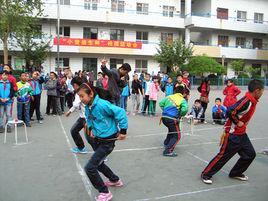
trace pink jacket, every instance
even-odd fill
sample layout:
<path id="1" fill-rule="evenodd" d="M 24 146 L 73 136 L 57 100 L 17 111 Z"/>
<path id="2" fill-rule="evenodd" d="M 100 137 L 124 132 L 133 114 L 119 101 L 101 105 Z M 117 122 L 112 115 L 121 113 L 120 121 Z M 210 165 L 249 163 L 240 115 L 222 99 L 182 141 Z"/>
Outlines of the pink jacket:
<path id="1" fill-rule="evenodd" d="M 158 83 L 157 84 L 153 83 L 151 83 L 149 87 L 150 87 L 149 89 L 150 91 L 149 92 L 150 96 L 149 94 L 149 100 L 152 100 L 157 101 L 158 96 L 158 92 L 160 89 L 160 87 Z"/>

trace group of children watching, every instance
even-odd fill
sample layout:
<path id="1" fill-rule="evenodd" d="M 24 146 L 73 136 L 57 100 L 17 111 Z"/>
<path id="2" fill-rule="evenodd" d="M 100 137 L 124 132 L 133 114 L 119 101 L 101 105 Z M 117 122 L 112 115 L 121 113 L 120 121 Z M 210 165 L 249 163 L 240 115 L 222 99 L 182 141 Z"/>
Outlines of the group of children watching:
<path id="1" fill-rule="evenodd" d="M 227 117 L 227 109 L 229 108 L 236 103 L 237 99 L 237 97 L 241 92 L 239 88 L 232 82 L 234 81 L 230 79 L 228 80 L 227 81 L 227 85 L 223 91 L 223 95 L 225 95 L 225 98 L 223 104 L 221 98 L 216 98 L 215 100 L 215 104 L 212 108 L 212 114 L 213 124 L 217 124 L 224 125 L 226 121 Z M 205 103 L 204 100 L 201 94 L 201 98 L 195 100 L 194 104 L 189 113 L 190 116 L 191 114 L 193 118 L 194 124 L 197 124 L 203 122 L 207 123 L 204 120 L 205 115 L 204 114 L 207 107 L 208 101 Z M 200 88 L 203 85 L 201 84 Z M 205 104 L 205 108 L 204 105 L 204 103 Z"/>
<path id="2" fill-rule="evenodd" d="M 8 65 L 4 65 L 3 71 L 1 72 L 0 81 L 0 133 L 4 132 L 4 127 L 7 122 L 12 120 L 13 106 L 16 98 L 17 106 L 17 119 L 24 121 L 27 127 L 31 127 L 30 122 L 32 118 L 35 110 L 38 122 L 41 123 L 43 119 L 40 112 L 40 102 L 42 89 L 42 85 L 43 81 L 40 77 L 39 71 L 34 71 L 30 77 L 28 73 L 24 72 L 20 73 L 20 81 L 16 82 L 16 77 L 12 76 L 11 67 Z M 6 131 L 11 133 L 12 129 L 9 124 Z"/>

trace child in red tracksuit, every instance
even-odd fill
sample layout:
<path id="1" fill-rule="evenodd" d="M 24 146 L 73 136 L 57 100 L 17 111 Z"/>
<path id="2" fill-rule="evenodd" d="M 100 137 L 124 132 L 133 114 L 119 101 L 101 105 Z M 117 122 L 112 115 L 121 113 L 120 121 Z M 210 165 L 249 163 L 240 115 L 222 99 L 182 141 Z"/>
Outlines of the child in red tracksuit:
<path id="1" fill-rule="evenodd" d="M 243 181 L 247 181 L 248 177 L 243 174 L 248 168 L 254 159 L 256 155 L 255 151 L 248 137 L 246 132 L 246 128 L 249 122 L 255 111 L 257 102 L 262 95 L 264 91 L 264 85 L 261 81 L 257 80 L 251 80 L 248 86 L 248 91 L 242 99 L 241 99 L 228 109 L 227 113 L 228 119 L 225 125 L 225 133 L 222 138 L 222 145 L 220 151 L 210 162 L 206 168 L 202 171 L 201 178 L 205 184 L 212 184 L 212 176 L 218 172 L 237 152 L 240 156 L 240 158 L 230 172 L 229 177 Z M 234 131 L 230 133 L 231 128 L 234 124 Z"/>
<path id="2" fill-rule="evenodd" d="M 234 84 L 232 79 L 230 79 L 227 81 L 227 85 L 223 92 L 223 94 L 227 97 L 225 97 L 223 105 L 228 108 L 235 104 L 237 101 L 237 97 L 241 92 L 241 90 Z"/>

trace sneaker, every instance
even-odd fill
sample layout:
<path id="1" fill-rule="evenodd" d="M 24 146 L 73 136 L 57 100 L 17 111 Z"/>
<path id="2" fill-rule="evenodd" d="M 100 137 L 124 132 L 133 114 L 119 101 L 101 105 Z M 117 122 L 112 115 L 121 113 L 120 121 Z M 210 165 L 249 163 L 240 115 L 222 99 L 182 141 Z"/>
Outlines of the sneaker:
<path id="1" fill-rule="evenodd" d="M 32 119 L 31 117 L 30 121 L 34 121 L 33 117 Z"/>
<path id="2" fill-rule="evenodd" d="M 170 157 L 177 157 L 177 153 L 173 152 L 169 153 L 163 153 L 163 156 Z"/>
<path id="3" fill-rule="evenodd" d="M 207 124 L 207 122 L 205 121 L 202 123 Z"/>
<path id="4" fill-rule="evenodd" d="M 246 175 L 242 174 L 238 176 L 230 176 L 230 178 L 236 179 L 242 181 L 248 181 L 248 177 Z"/>
<path id="5" fill-rule="evenodd" d="M 211 124 L 215 125 L 217 123 L 214 122 Z"/>
<path id="6" fill-rule="evenodd" d="M 26 127 L 31 127 L 31 124 L 26 124 Z"/>
<path id="7" fill-rule="evenodd" d="M 78 147 L 75 147 L 70 150 L 74 153 L 81 154 L 87 154 L 89 152 L 87 148 L 85 146 L 84 148 L 80 150 Z"/>
<path id="8" fill-rule="evenodd" d="M 135 113 L 131 114 L 134 116 L 137 114 Z"/>
<path id="9" fill-rule="evenodd" d="M 0 129 L 0 133 L 4 133 L 5 131 L 5 130 L 2 126 Z"/>
<path id="10" fill-rule="evenodd" d="M 201 175 L 201 177 L 202 181 L 206 184 L 212 184 L 213 183 L 211 179 L 212 178 L 207 176 Z"/>
<path id="11" fill-rule="evenodd" d="M 43 124 L 43 121 L 39 120 L 38 121 L 39 124 Z"/>
<path id="12" fill-rule="evenodd" d="M 123 182 L 120 180 L 119 180 L 116 182 L 108 181 L 104 182 L 105 186 L 110 187 L 122 187 L 123 186 Z"/>
<path id="13" fill-rule="evenodd" d="M 110 201 L 111 200 L 113 196 L 111 192 L 110 191 L 107 193 L 100 193 L 98 197 L 94 198 L 97 200 L 95 201 Z"/>

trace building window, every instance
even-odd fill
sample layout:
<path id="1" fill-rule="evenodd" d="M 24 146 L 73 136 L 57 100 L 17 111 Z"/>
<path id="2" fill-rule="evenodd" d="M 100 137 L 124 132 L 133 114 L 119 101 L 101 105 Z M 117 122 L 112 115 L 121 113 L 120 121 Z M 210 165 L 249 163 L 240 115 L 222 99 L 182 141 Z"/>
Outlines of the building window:
<path id="1" fill-rule="evenodd" d="M 217 18 L 220 19 L 228 19 L 228 9 L 222 8 L 217 8 Z"/>
<path id="2" fill-rule="evenodd" d="M 137 73 L 141 73 L 143 70 L 143 72 L 147 72 L 148 68 L 148 61 L 146 60 L 136 60 L 135 63 L 135 70 Z"/>
<path id="3" fill-rule="evenodd" d="M 60 0 L 60 5 L 70 5 L 70 0 Z"/>
<path id="4" fill-rule="evenodd" d="M 110 61 L 110 69 L 114 68 L 118 68 L 122 66 L 121 65 L 125 62 L 124 61 L 123 59 L 119 59 L 111 58 Z"/>
<path id="5" fill-rule="evenodd" d="M 98 39 L 98 29 L 96 28 L 84 27 L 83 30 L 83 38 L 88 39 Z"/>
<path id="6" fill-rule="evenodd" d="M 148 15 L 149 5 L 150 4 L 144 3 L 137 3 L 136 10 L 137 14 L 139 14 Z"/>
<path id="7" fill-rule="evenodd" d="M 125 2 L 126 1 L 115 0 L 111 0 L 111 11 L 114 12 L 124 12 Z"/>
<path id="8" fill-rule="evenodd" d="M 218 45 L 220 45 L 224 47 L 228 47 L 229 45 L 229 37 L 228 36 L 220 35 L 218 37 Z"/>
<path id="9" fill-rule="evenodd" d="M 174 15 L 175 7 L 173 6 L 165 6 L 164 4 L 163 9 L 163 16 L 168 17 L 173 17 Z"/>
<path id="10" fill-rule="evenodd" d="M 247 20 L 247 12 L 245 11 L 237 11 L 237 21 L 241 21 L 246 22 Z"/>
<path id="11" fill-rule="evenodd" d="M 141 42 L 145 44 L 148 44 L 148 32 L 143 32 L 137 31 L 136 34 L 136 40 L 137 42 Z"/>
<path id="12" fill-rule="evenodd" d="M 55 59 L 56 67 L 66 67 L 64 68 L 69 67 L 69 58 L 59 58 L 59 59 L 59 63 L 57 58 L 56 57 Z"/>
<path id="13" fill-rule="evenodd" d="M 262 49 L 262 43 L 263 45 L 262 40 L 262 39 L 253 38 L 253 49 L 258 48 L 258 49 Z"/>
<path id="14" fill-rule="evenodd" d="M 98 8 L 98 0 L 84 0 L 84 8 L 87 10 L 97 10 Z"/>
<path id="15" fill-rule="evenodd" d="M 83 58 L 83 70 L 88 71 L 86 72 L 91 72 L 93 71 L 94 76 L 95 80 L 97 76 L 97 58 Z"/>
<path id="16" fill-rule="evenodd" d="M 245 48 L 246 46 L 246 38 L 244 37 L 236 37 L 236 47 L 238 47 Z"/>
<path id="17" fill-rule="evenodd" d="M 60 37 L 70 37 L 70 27 L 64 26 L 65 27 L 60 27 L 59 32 Z M 57 33 L 57 26 L 56 28 L 56 35 Z"/>
<path id="18" fill-rule="evenodd" d="M 254 13 L 254 22 L 257 23 L 261 23 L 262 25 L 263 21 L 263 13 Z"/>
<path id="19" fill-rule="evenodd" d="M 169 44 L 173 42 L 173 33 L 161 33 L 161 41 L 165 42 Z"/>
<path id="20" fill-rule="evenodd" d="M 117 40 L 124 41 L 124 30 L 116 29 L 111 29 L 110 32 L 110 40 Z"/>

